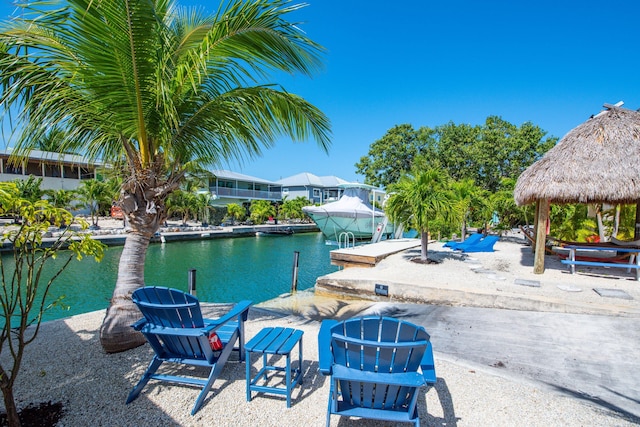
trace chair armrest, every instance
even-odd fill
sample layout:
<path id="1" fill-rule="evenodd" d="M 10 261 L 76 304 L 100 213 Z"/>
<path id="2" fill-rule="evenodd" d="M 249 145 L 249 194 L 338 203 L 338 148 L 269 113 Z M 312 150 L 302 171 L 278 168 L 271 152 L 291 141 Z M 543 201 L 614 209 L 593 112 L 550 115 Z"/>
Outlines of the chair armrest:
<path id="1" fill-rule="evenodd" d="M 343 380 L 357 382 L 374 383 L 398 386 L 411 387 L 420 387 L 425 384 L 425 380 L 422 375 L 417 372 L 409 372 L 387 373 L 364 371 L 357 369 L 350 368 L 336 364 L 333 368 L 333 380 Z"/>
<path id="2" fill-rule="evenodd" d="M 252 301 L 245 300 L 239 302 L 228 312 L 219 318 L 215 319 L 204 319 L 208 325 L 206 329 L 210 331 L 215 329 L 219 326 L 237 317 L 239 322 L 246 321 L 248 315 L 248 311 L 251 305 L 252 305 Z"/>
<path id="3" fill-rule="evenodd" d="M 432 346 L 431 342 L 428 342 L 427 347 L 425 351 L 422 359 L 420 365 L 424 379 L 428 384 L 435 384 L 437 381 Z"/>
<path id="4" fill-rule="evenodd" d="M 130 326 L 135 330 L 140 332 L 147 322 L 146 318 L 142 318 Z"/>
<path id="5" fill-rule="evenodd" d="M 319 371 L 324 375 L 331 375 L 332 371 L 331 369 L 333 362 L 333 358 L 331 350 L 331 328 L 339 322 L 335 320 L 323 320 L 320 329 L 318 336 Z"/>

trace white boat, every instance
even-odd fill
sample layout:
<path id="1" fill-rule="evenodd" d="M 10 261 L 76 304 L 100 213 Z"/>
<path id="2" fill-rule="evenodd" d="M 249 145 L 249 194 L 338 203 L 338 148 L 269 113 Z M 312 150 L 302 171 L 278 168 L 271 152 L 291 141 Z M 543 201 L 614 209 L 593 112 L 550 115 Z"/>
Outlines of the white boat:
<path id="1" fill-rule="evenodd" d="M 371 239 L 376 231 L 381 231 L 382 226 L 386 228 L 385 233 L 389 234 L 393 232 L 392 226 L 386 226 L 385 215 L 383 211 L 372 207 L 369 201 L 369 191 L 375 187 L 362 184 L 343 184 L 339 186 L 345 189 L 343 194 L 338 201 L 318 206 L 309 206 L 303 207 L 303 211 L 312 218 L 325 237 L 331 240 L 339 242 L 343 233 L 350 233 L 349 237 L 358 240 Z"/>

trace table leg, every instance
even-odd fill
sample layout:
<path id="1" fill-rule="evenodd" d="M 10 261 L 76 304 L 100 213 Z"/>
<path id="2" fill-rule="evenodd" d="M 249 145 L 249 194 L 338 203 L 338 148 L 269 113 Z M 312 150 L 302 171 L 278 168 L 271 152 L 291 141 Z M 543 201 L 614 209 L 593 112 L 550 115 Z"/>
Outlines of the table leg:
<path id="1" fill-rule="evenodd" d="M 302 374 L 303 366 L 303 358 L 302 341 L 302 337 L 299 342 L 299 371 L 298 375 L 299 379 L 299 383 L 302 384 L 303 380 L 303 372 Z"/>
<path id="2" fill-rule="evenodd" d="M 291 352 L 286 355 L 286 386 L 287 390 L 286 399 L 287 408 L 291 408 L 291 392 L 292 388 L 291 379 L 291 365 L 290 356 Z"/>
<path id="3" fill-rule="evenodd" d="M 250 350 L 249 352 L 247 349 L 245 358 L 246 372 L 246 399 L 248 402 L 251 401 L 251 390 L 250 386 L 251 380 L 250 374 L 251 364 Z"/>

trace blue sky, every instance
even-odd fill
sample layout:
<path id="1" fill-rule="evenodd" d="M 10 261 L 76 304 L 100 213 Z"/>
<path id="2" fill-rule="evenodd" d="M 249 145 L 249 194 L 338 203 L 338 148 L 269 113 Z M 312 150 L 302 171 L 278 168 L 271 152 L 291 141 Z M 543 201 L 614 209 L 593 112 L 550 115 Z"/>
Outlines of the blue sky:
<path id="1" fill-rule="evenodd" d="M 551 136 L 561 137 L 602 109 L 603 104 L 624 101 L 627 108 L 640 109 L 640 36 L 637 20 L 640 15 L 640 2 L 632 0 L 602 2 L 560 0 L 535 2 L 454 0 L 450 1 L 408 0 L 397 2 L 378 0 L 308 0 L 309 6 L 297 12 L 294 17 L 308 35 L 326 48 L 325 69 L 311 79 L 301 76 L 278 76 L 274 81 L 318 106 L 332 121 L 332 146 L 327 156 L 312 141 L 297 144 L 282 139 L 261 158 L 244 164 L 228 164 L 226 168 L 265 179 L 275 180 L 303 172 L 319 175 L 335 175 L 351 181 L 365 179 L 355 173 L 355 163 L 367 153 L 370 145 L 396 124 L 410 123 L 415 128 L 453 123 L 482 124 L 488 115 L 496 115 L 518 126 L 529 121 L 541 127 Z M 180 5 L 200 5 L 211 12 L 217 2 L 201 0 L 181 0 Z M 0 15 L 7 16 L 12 9 L 10 0 L 0 0 Z"/>

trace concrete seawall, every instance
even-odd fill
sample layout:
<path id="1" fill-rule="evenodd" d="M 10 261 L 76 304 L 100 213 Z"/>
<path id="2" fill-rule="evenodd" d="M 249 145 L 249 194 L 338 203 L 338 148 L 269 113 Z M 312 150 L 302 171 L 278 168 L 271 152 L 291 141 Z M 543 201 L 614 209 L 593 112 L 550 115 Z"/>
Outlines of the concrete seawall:
<path id="1" fill-rule="evenodd" d="M 294 230 L 294 234 L 314 232 L 320 231 L 315 224 L 284 224 L 282 225 L 265 225 L 243 226 L 221 227 L 172 227 L 167 231 L 161 231 L 152 237 L 150 243 L 165 243 L 177 241 L 202 240 L 243 237 L 248 237 L 255 236 L 258 231 L 274 231 L 284 227 L 289 227 Z M 115 229 L 110 229 L 106 228 L 93 233 L 93 238 L 100 241 L 108 246 L 120 246 L 124 245 L 127 234 L 123 228 Z M 49 247 L 57 241 L 57 237 L 44 237 L 42 247 Z M 4 241 L 0 248 L 0 252 L 12 251 L 12 245 Z"/>

